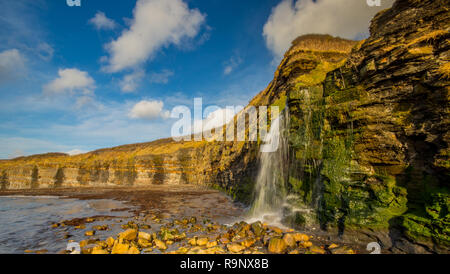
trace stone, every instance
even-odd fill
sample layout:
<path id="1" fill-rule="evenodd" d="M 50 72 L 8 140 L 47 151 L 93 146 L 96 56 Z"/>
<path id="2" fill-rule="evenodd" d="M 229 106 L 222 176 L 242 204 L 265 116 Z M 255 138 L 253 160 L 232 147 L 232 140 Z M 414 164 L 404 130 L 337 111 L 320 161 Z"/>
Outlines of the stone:
<path id="1" fill-rule="evenodd" d="M 326 252 L 323 248 L 316 246 L 312 245 L 314 246 L 309 247 L 309 251 L 315 254 L 325 254 Z"/>
<path id="2" fill-rule="evenodd" d="M 295 247 L 296 245 L 296 241 L 293 235 L 289 233 L 288 233 L 283 236 L 283 240 L 284 240 L 287 246 L 291 247 Z"/>
<path id="3" fill-rule="evenodd" d="M 240 253 L 243 249 L 244 251 L 245 247 L 241 245 L 236 243 L 232 243 L 227 245 L 227 249 L 231 252 L 236 253 Z"/>
<path id="4" fill-rule="evenodd" d="M 328 246 L 328 249 L 332 250 L 330 249 L 334 249 L 338 247 L 339 247 L 339 246 L 335 244 L 332 244 Z"/>
<path id="5" fill-rule="evenodd" d="M 46 249 L 43 249 L 35 251 L 36 254 L 44 254 L 48 253 L 48 250 Z"/>
<path id="6" fill-rule="evenodd" d="M 269 241 L 268 249 L 270 253 L 280 254 L 285 252 L 287 248 L 287 245 L 283 239 L 278 237 L 273 237 L 275 238 L 271 238 Z"/>
<path id="7" fill-rule="evenodd" d="M 94 236 L 95 235 L 95 231 L 86 231 L 85 234 L 85 236 Z"/>
<path id="8" fill-rule="evenodd" d="M 138 238 L 141 239 L 148 240 L 146 241 L 151 241 L 152 237 L 151 234 L 144 232 L 139 232 L 138 234 Z"/>
<path id="9" fill-rule="evenodd" d="M 141 253 L 137 247 L 133 246 L 131 246 L 128 251 L 128 254 L 139 254 Z"/>
<path id="10" fill-rule="evenodd" d="M 127 240 L 128 241 L 132 241 L 136 239 L 138 232 L 136 229 L 127 229 L 127 230 L 119 234 L 119 239 Z"/>
<path id="11" fill-rule="evenodd" d="M 252 238 L 248 238 L 244 240 L 240 243 L 245 247 L 248 248 L 252 246 L 256 243 L 256 239 Z"/>
<path id="12" fill-rule="evenodd" d="M 259 220 L 258 222 L 255 222 L 251 224 L 251 228 L 253 232 L 256 235 L 254 236 L 261 237 L 264 233 L 265 229 L 264 229 L 262 224 Z"/>
<path id="13" fill-rule="evenodd" d="M 299 233 L 294 233 L 293 236 L 296 242 L 304 242 L 309 241 L 309 236 L 305 234 Z"/>
<path id="14" fill-rule="evenodd" d="M 141 238 L 139 238 L 138 241 L 138 245 L 143 248 L 147 248 L 152 246 L 152 243 L 148 240 Z"/>
<path id="15" fill-rule="evenodd" d="M 298 245 L 303 248 L 308 248 L 312 246 L 313 245 L 312 242 L 308 241 L 306 242 L 302 242 Z"/>
<path id="16" fill-rule="evenodd" d="M 180 247 L 176 252 L 176 254 L 186 254 L 189 250 L 188 248 L 184 247 Z"/>
<path id="17" fill-rule="evenodd" d="M 108 230 L 108 225 L 95 225 L 97 226 L 93 226 L 92 229 L 95 230 L 100 231 L 104 231 Z"/>
<path id="18" fill-rule="evenodd" d="M 149 253 L 153 252 L 153 249 L 151 248 L 147 248 L 143 250 L 143 253 Z"/>
<path id="19" fill-rule="evenodd" d="M 130 248 L 129 244 L 117 243 L 113 246 L 111 253 L 112 254 L 128 254 L 129 248 Z"/>
<path id="20" fill-rule="evenodd" d="M 188 241 L 189 244 L 193 246 L 196 246 L 197 244 L 197 237 L 193 237 L 195 238 L 192 238 L 189 240 Z"/>
<path id="21" fill-rule="evenodd" d="M 90 254 L 96 255 L 100 255 L 109 254 L 109 252 L 100 247 L 97 247 L 93 248 Z"/>
<path id="22" fill-rule="evenodd" d="M 277 227 L 273 226 L 269 226 L 268 228 L 277 234 L 282 234 L 283 232 L 283 230 Z"/>
<path id="23" fill-rule="evenodd" d="M 210 240 L 206 237 L 204 238 L 198 238 L 196 242 L 198 244 L 196 245 L 202 246 L 206 245 L 209 241 Z"/>
<path id="24" fill-rule="evenodd" d="M 158 239 L 155 239 L 154 242 L 155 247 L 161 250 L 165 250 L 167 249 L 167 245 L 162 241 Z"/>
<path id="25" fill-rule="evenodd" d="M 355 254 L 355 252 L 351 249 L 344 246 L 340 247 L 338 247 L 331 249 L 329 248 L 331 253 L 334 254 Z"/>
<path id="26" fill-rule="evenodd" d="M 114 238 L 110 237 L 109 238 L 108 237 L 106 241 L 105 241 L 108 246 L 108 247 L 112 247 L 113 246 L 115 241 Z"/>

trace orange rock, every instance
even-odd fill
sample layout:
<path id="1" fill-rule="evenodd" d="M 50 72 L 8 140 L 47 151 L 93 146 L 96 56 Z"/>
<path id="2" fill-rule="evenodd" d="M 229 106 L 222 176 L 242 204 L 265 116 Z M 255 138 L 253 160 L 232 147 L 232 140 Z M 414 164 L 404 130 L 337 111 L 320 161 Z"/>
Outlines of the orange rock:
<path id="1" fill-rule="evenodd" d="M 138 234 L 138 231 L 135 229 L 129 229 L 119 234 L 119 239 L 121 239 L 131 241 L 135 240 Z"/>
<path id="2" fill-rule="evenodd" d="M 283 236 L 283 239 L 287 245 L 287 246 L 291 247 L 295 247 L 296 245 L 296 241 L 293 235 L 289 233 Z"/>
<path id="3" fill-rule="evenodd" d="M 238 253 L 245 249 L 245 247 L 241 245 L 236 243 L 231 243 L 233 244 L 228 244 L 227 246 L 228 250 L 234 253 Z"/>
<path id="4" fill-rule="evenodd" d="M 268 247 L 269 252 L 278 254 L 286 252 L 287 246 L 284 240 L 280 238 L 276 237 L 270 239 Z"/>
<path id="5" fill-rule="evenodd" d="M 210 240 L 206 237 L 207 238 L 198 238 L 197 241 L 197 245 L 201 246 L 206 245 L 209 241 Z"/>
<path id="6" fill-rule="evenodd" d="M 307 241 L 305 242 L 301 242 L 299 245 L 304 248 L 308 248 L 312 246 L 313 245 L 312 242 Z"/>
<path id="7" fill-rule="evenodd" d="M 240 243 L 247 248 L 253 246 L 256 242 L 257 241 L 253 238 L 249 238 L 245 239 L 245 240 Z"/>
<path id="8" fill-rule="evenodd" d="M 294 233 L 293 236 L 296 242 L 305 242 L 309 241 L 310 237 L 308 235 L 300 233 Z"/>

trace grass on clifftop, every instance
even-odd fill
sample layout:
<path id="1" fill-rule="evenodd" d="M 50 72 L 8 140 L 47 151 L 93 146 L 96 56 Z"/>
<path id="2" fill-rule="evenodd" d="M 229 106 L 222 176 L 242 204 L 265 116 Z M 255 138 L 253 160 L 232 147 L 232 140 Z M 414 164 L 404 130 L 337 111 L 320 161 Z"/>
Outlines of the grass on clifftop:
<path id="1" fill-rule="evenodd" d="M 354 46 L 357 42 L 355 41 L 344 39 L 338 37 L 334 37 L 329 35 L 311 34 L 300 36 L 293 41 L 292 44 L 291 50 L 318 51 L 323 51 L 345 53 L 349 53 Z"/>

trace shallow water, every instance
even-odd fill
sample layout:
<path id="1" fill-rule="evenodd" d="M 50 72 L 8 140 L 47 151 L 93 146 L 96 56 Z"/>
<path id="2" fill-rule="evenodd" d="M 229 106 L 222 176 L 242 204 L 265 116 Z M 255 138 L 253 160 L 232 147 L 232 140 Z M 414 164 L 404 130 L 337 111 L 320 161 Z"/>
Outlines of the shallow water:
<path id="1" fill-rule="evenodd" d="M 21 254 L 28 250 L 37 250 L 46 249 L 50 253 L 56 253 L 65 249 L 67 242 L 63 234 L 68 232 L 63 229 L 55 230 L 50 228 L 52 223 L 78 218 L 83 218 L 100 215 L 115 216 L 120 216 L 124 217 L 131 214 L 127 211 L 112 212 L 112 209 L 129 208 L 119 201 L 109 200 L 81 200 L 62 198 L 47 196 L 34 196 L 30 197 L 22 196 L 9 196 L 7 197 L 0 197 L 0 253 L 17 253 Z M 83 231 L 71 231 L 72 239 L 82 238 Z"/>

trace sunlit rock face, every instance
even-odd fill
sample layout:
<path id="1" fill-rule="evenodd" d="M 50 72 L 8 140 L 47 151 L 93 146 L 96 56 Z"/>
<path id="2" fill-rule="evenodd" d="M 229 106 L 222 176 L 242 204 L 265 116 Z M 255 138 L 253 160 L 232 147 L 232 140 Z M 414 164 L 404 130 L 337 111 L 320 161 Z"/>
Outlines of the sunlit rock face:
<path id="1" fill-rule="evenodd" d="M 449 246 L 448 222 L 449 194 L 449 114 L 449 76 L 448 72 L 449 44 L 449 20 L 448 5 L 441 1 L 397 1 L 391 9 L 379 13 L 372 21 L 370 37 L 356 45 L 348 58 L 342 65 L 328 73 L 319 84 L 315 81 L 319 65 L 296 80 L 296 88 L 287 93 L 291 117 L 291 154 L 289 183 L 292 190 L 300 196 L 300 204 L 307 204 L 316 209 L 316 217 L 323 228 L 336 225 L 341 230 L 362 227 L 389 229 L 400 227 L 407 236 L 416 241 L 429 244 L 431 239 L 438 245 Z"/>
<path id="2" fill-rule="evenodd" d="M 391 9 L 380 12 L 372 21 L 370 38 L 356 42 L 324 35 L 308 35 L 297 38 L 285 55 L 275 73 L 273 81 L 250 102 L 250 106 L 279 106 L 281 111 L 287 106 L 289 113 L 288 133 L 289 157 L 286 163 L 288 171 L 284 181 L 288 195 L 295 197 L 290 202 L 293 208 L 308 208 L 307 213 L 294 217 L 294 221 L 318 223 L 324 228 L 337 228 L 342 232 L 349 229 L 369 228 L 390 230 L 397 227 L 412 240 L 426 245 L 445 246 L 449 245 L 449 131 L 449 26 L 450 18 L 448 1 L 431 1 L 402 0 L 396 2 Z M 149 143 L 128 145 L 72 156 L 61 154 L 41 155 L 0 162 L 0 189 L 56 188 L 65 187 L 146 186 L 156 184 L 193 184 L 209 186 L 223 190 L 238 200 L 251 203 L 259 166 L 259 142 L 175 142 L 169 138 Z"/>

